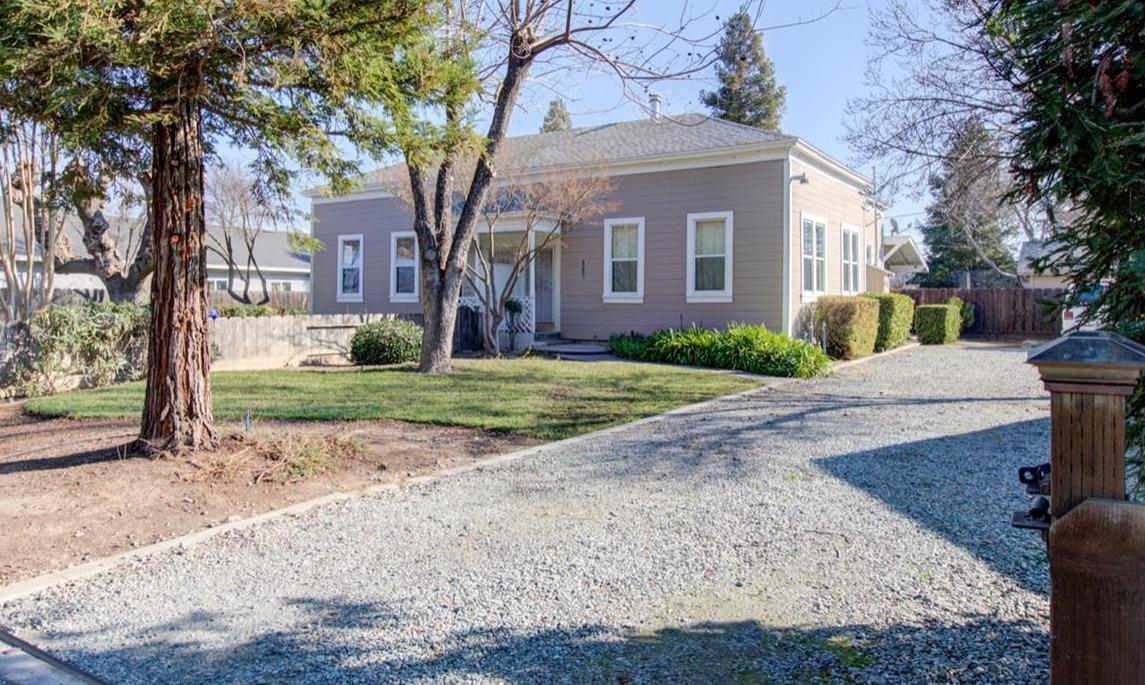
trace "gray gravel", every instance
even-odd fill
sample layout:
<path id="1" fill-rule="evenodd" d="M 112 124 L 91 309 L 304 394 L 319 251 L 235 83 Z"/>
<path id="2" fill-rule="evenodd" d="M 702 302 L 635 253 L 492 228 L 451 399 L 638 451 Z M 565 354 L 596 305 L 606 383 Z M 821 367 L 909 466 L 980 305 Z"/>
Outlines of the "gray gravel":
<path id="1" fill-rule="evenodd" d="M 1030 683 L 1047 681 L 1047 564 L 1038 536 L 1008 527 L 1009 513 L 1026 503 L 1015 478 L 1016 466 L 1043 461 L 1048 453 L 1048 401 L 1021 348 L 978 344 L 906 351 L 847 369 L 828 379 L 796 383 L 439 481 L 338 503 L 140 561 L 0 608 L 0 620 L 58 656 L 113 683 L 753 683 L 810 682 L 901 683 Z"/>

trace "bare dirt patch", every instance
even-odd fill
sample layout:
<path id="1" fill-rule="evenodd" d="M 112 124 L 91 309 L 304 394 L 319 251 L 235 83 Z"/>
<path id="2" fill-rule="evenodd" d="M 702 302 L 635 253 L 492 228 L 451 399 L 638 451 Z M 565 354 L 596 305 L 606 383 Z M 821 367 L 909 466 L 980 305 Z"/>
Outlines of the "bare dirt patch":
<path id="1" fill-rule="evenodd" d="M 258 422 L 254 427 L 254 438 L 280 439 L 285 435 L 319 439 L 331 436 L 361 441 L 363 448 L 337 458 L 324 472 L 304 478 L 254 479 L 251 468 L 220 469 L 205 474 L 206 461 L 227 458 L 227 453 L 187 458 L 149 459 L 130 455 L 127 448 L 139 428 L 136 420 L 42 420 L 26 415 L 18 404 L 0 404 L 0 545 L 0 586 L 51 571 L 339 491 L 350 491 L 381 483 L 398 483 L 410 477 L 429 474 L 538 443 L 531 439 L 470 429 L 381 421 L 330 423 Z M 248 442 L 224 440 L 225 450 L 241 451 Z M 220 424 L 223 434 L 240 433 L 241 424 Z"/>

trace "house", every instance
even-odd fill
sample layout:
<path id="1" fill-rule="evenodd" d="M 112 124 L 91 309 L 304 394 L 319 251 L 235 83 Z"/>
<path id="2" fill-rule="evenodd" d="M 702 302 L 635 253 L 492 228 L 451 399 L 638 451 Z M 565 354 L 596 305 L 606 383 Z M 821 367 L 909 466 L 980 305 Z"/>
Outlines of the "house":
<path id="1" fill-rule="evenodd" d="M 310 283 L 310 256 L 293 251 L 288 244 L 288 233 L 284 231 L 262 231 L 254 241 L 254 258 L 267 280 L 269 293 L 309 292 Z M 88 299 L 103 300 L 106 292 L 102 282 L 97 276 L 85 273 L 55 274 L 53 282 L 56 292 L 73 291 Z M 209 248 L 207 257 L 208 289 L 225 293 L 227 289 L 228 271 L 226 260 L 216 251 Z M 63 236 L 68 254 L 86 258 L 83 242 L 83 229 L 75 217 L 69 216 L 65 221 Z M 234 242 L 234 261 L 239 268 L 245 270 L 248 254 L 244 241 L 236 238 Z M 22 229 L 16 239 L 17 268 L 22 271 L 27 268 Z M 252 268 L 251 298 L 261 295 L 261 286 Z M 38 247 L 33 257 L 33 274 L 42 274 L 42 262 Z M 111 219 L 113 230 L 126 231 L 123 227 L 127 223 Z M 208 225 L 208 232 L 219 238 L 222 234 L 222 228 Z M 133 254 L 138 238 L 123 241 L 130 246 L 128 253 Z M 242 291 L 236 275 L 236 291 Z M 208 245 L 214 245 L 215 241 L 208 240 Z"/>
<path id="2" fill-rule="evenodd" d="M 823 294 L 860 293 L 885 281 L 877 256 L 883 251 L 868 179 L 798 137 L 748 127 L 698 114 L 670 117 L 655 115 L 645 119 L 506 139 L 506 158 L 515 162 L 502 173 L 522 181 L 545 174 L 589 168 L 613 178 L 615 209 L 591 225 L 560 226 L 561 240 L 540 255 L 518 288 L 527 333 L 550 331 L 572 340 L 605 340 L 613 333 L 696 325 L 716 327 L 732 322 L 763 322 L 769 329 L 801 335 L 806 328 L 809 306 Z M 420 313 L 417 243 L 409 210 L 387 190 L 385 169 L 366 175 L 357 191 L 333 197 L 312 190 L 313 235 L 329 247 L 313 257 L 311 304 L 313 313 Z M 520 230 L 499 223 L 496 232 Z"/>
<path id="3" fill-rule="evenodd" d="M 882 259 L 884 268 L 891 273 L 891 288 L 903 288 L 911 284 L 911 280 L 915 274 L 929 272 L 928 267 L 920 249 L 910 236 L 900 234 L 885 237 L 883 242 Z"/>
<path id="4" fill-rule="evenodd" d="M 1017 266 L 1017 273 L 1022 279 L 1025 287 L 1034 288 L 1067 288 L 1067 282 L 1065 278 L 1051 273 L 1039 273 L 1034 270 L 1033 265 L 1034 261 L 1044 256 L 1047 250 L 1046 242 L 1039 240 L 1026 240 L 1020 247 Z"/>

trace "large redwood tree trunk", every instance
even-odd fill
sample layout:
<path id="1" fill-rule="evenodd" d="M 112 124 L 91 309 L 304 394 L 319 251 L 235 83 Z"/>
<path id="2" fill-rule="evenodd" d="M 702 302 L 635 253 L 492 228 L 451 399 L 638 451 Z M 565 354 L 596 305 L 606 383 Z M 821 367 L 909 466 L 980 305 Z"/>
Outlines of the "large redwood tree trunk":
<path id="1" fill-rule="evenodd" d="M 174 104 L 174 119 L 155 124 L 153 145 L 152 244 L 154 267 L 151 285 L 151 321 L 146 394 L 140 437 L 144 450 L 154 452 L 211 447 L 218 443 L 211 410 L 208 310 L 209 304 L 206 288 L 206 249 L 204 239 L 204 165 L 199 108 L 189 97 Z"/>

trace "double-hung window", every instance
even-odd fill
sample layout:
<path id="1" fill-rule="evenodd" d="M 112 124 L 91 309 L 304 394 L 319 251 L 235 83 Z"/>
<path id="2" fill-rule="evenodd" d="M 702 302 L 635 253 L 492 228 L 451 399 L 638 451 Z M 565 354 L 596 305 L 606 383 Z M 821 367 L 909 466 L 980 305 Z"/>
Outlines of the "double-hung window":
<path id="1" fill-rule="evenodd" d="M 802 221 L 802 289 L 805 295 L 813 296 L 826 292 L 826 225 L 825 221 L 804 214 Z"/>
<path id="2" fill-rule="evenodd" d="M 394 302 L 418 302 L 418 290 L 419 272 L 416 233 L 412 231 L 398 231 L 391 234 L 390 286 L 389 301 Z"/>
<path id="3" fill-rule="evenodd" d="M 732 302 L 733 226 L 733 212 L 689 213 L 687 231 L 687 302 Z"/>
<path id="4" fill-rule="evenodd" d="M 842 227 L 842 274 L 843 292 L 847 294 L 854 294 L 860 291 L 860 251 L 859 228 L 845 224 Z"/>
<path id="5" fill-rule="evenodd" d="M 338 269 L 337 302 L 361 302 L 363 297 L 362 280 L 363 248 L 363 241 L 361 233 L 354 235 L 339 235 L 338 240 Z"/>
<path id="6" fill-rule="evenodd" d="M 603 301 L 618 303 L 642 303 L 644 290 L 644 218 L 607 219 L 604 223 L 604 268 Z"/>

